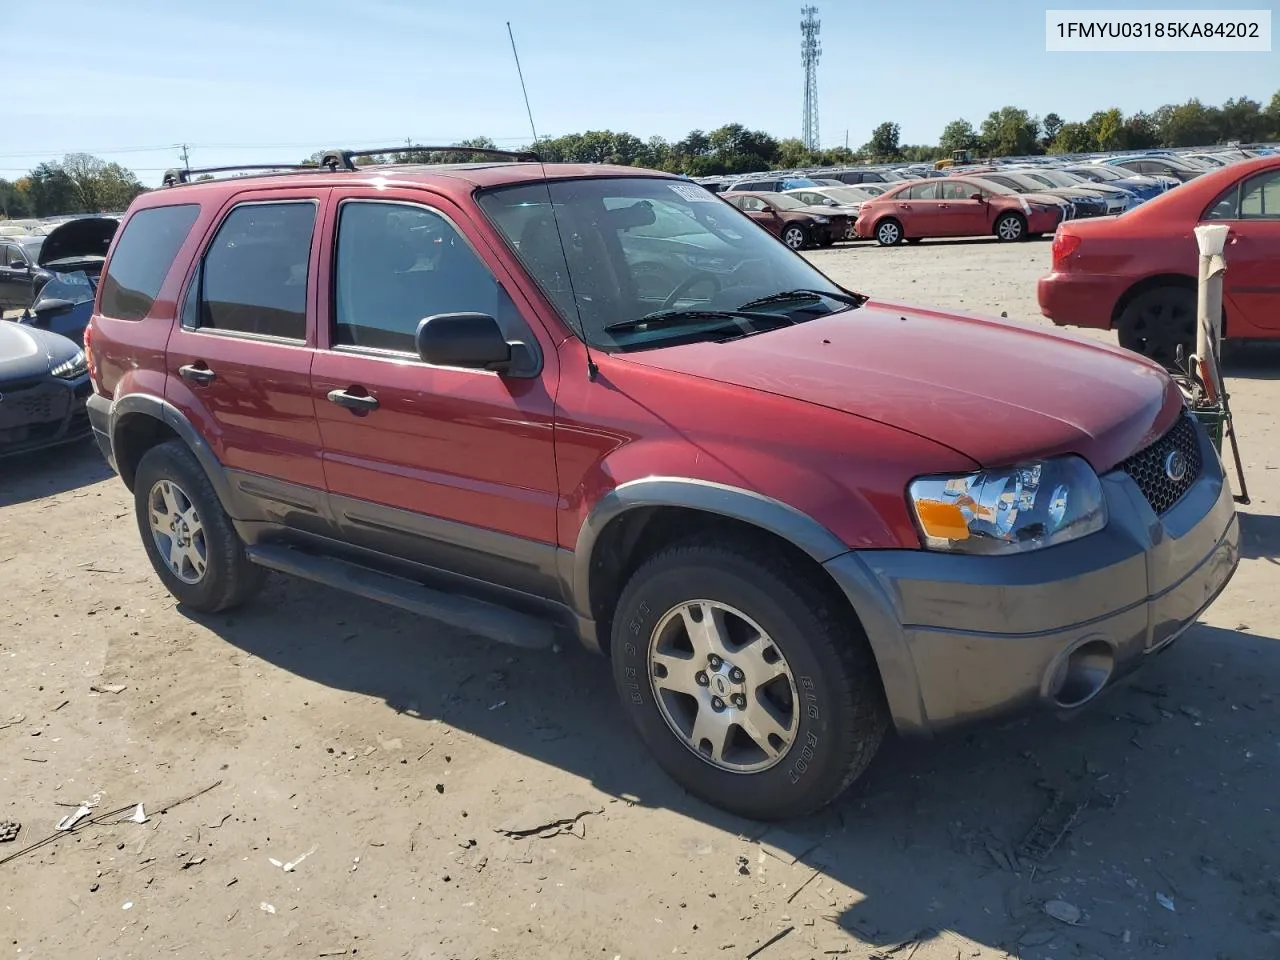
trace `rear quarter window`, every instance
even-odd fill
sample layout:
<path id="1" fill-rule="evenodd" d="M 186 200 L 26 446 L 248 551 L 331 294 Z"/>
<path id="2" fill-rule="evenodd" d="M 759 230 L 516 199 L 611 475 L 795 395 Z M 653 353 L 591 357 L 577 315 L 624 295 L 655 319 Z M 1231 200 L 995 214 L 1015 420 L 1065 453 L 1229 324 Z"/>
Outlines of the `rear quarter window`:
<path id="1" fill-rule="evenodd" d="M 129 219 L 111 257 L 108 270 L 102 281 L 99 311 L 104 317 L 127 320 L 142 320 L 150 310 L 182 244 L 187 237 L 200 211 L 198 203 L 141 209 Z"/>

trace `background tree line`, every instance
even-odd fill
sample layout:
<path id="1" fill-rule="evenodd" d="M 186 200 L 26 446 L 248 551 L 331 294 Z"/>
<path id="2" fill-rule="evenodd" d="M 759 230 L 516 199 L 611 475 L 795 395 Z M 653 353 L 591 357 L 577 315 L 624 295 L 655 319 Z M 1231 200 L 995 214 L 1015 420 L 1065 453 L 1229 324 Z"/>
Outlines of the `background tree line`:
<path id="1" fill-rule="evenodd" d="M 1206 106 L 1196 99 L 1126 116 L 1118 107 L 1098 111 L 1083 121 L 1067 122 L 1055 112 L 1039 119 L 1023 109 L 1008 105 L 990 113 L 978 126 L 964 118 L 949 122 L 934 145 L 903 145 L 898 124 L 889 120 L 878 125 L 867 142 L 855 151 L 841 147 L 812 152 L 797 138 L 780 139 L 735 123 L 707 132 L 695 130 L 674 143 L 657 136 L 644 140 L 630 133 L 605 130 L 569 134 L 539 141 L 536 152 L 547 162 L 608 163 L 639 166 L 698 176 L 867 162 L 922 162 L 950 156 L 954 150 L 967 149 L 980 156 L 992 157 L 1136 150 L 1163 147 L 1211 146 L 1217 144 L 1280 141 L 1280 90 L 1265 105 L 1248 97 L 1230 99 L 1220 106 Z M 415 154 L 407 152 L 384 158 L 385 162 L 457 162 L 476 158 L 461 153 Z M 492 140 L 479 136 L 459 145 L 494 148 Z"/>
<path id="2" fill-rule="evenodd" d="M 1134 150 L 1162 147 L 1210 146 L 1216 144 L 1280 141 L 1280 90 L 1265 105 L 1248 97 L 1231 98 L 1220 106 L 1204 105 L 1198 99 L 1126 115 L 1118 108 L 1097 111 L 1085 120 L 1066 121 L 1055 112 L 1040 118 L 1011 105 L 992 112 L 977 125 L 963 117 L 945 125 L 937 145 L 901 144 L 899 124 L 889 121 L 878 124 L 866 144 L 855 150 L 840 147 L 812 152 L 797 138 L 778 138 L 733 122 L 710 131 L 694 130 L 676 142 L 656 136 L 644 140 L 630 133 L 600 130 L 540 139 L 536 151 L 548 162 L 610 163 L 645 167 L 698 177 L 766 170 L 872 162 L 924 162 L 965 149 L 990 157 Z M 128 168 L 77 152 L 58 162 L 42 163 L 13 183 L 0 178 L 0 219 L 123 210 L 144 188 Z M 423 154 L 404 152 L 360 162 L 462 162 L 476 157 L 460 152 Z M 492 139 L 476 136 L 457 145 L 494 148 Z M 302 162 L 318 163 L 319 152 Z"/>
<path id="3" fill-rule="evenodd" d="M 0 216 L 12 219 L 50 216 L 69 213 L 91 213 L 121 211 L 144 189 L 133 172 L 117 163 L 108 163 L 84 152 L 65 155 L 62 161 L 41 163 L 25 176 L 12 182 L 0 178 Z"/>

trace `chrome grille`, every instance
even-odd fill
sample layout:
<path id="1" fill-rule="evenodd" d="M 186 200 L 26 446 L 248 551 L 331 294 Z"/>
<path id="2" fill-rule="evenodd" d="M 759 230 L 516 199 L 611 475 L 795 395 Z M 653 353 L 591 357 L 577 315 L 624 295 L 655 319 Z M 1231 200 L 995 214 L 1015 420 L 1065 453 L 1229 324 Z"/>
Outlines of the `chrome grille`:
<path id="1" fill-rule="evenodd" d="M 1164 436 L 1120 464 L 1120 468 L 1132 478 L 1157 514 L 1162 514 L 1174 506 L 1199 478 L 1203 469 L 1198 433 L 1195 422 L 1189 414 L 1184 412 Z M 1176 452 L 1181 453 L 1186 461 L 1185 474 L 1178 480 L 1171 479 L 1166 468 L 1170 455 Z"/>

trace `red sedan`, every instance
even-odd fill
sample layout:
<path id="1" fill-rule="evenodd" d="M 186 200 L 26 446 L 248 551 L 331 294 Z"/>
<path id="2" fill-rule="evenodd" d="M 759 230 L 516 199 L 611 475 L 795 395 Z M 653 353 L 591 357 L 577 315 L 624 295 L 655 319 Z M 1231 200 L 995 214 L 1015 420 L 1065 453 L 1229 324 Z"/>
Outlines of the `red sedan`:
<path id="1" fill-rule="evenodd" d="M 995 236 L 1002 241 L 1018 241 L 1053 231 L 1065 216 L 1064 202 L 1054 196 L 1022 195 L 1009 188 L 978 177 L 947 177 L 905 183 L 862 205 L 855 229 L 859 237 L 873 237 L 883 246 L 892 246 L 904 240 L 914 242 L 927 237 Z"/>
<path id="2" fill-rule="evenodd" d="M 1038 282 L 1038 298 L 1042 313 L 1057 324 L 1116 329 L 1120 345 L 1170 366 L 1174 365 L 1179 344 L 1189 353 L 1194 347 L 1198 250 L 1193 231 L 1201 223 L 1222 223 L 1229 227 L 1224 285 L 1224 336 L 1235 339 L 1280 337 L 1280 157 L 1272 156 L 1239 163 L 1205 174 L 1118 217 L 1063 223 L 1054 238 L 1052 272 Z"/>

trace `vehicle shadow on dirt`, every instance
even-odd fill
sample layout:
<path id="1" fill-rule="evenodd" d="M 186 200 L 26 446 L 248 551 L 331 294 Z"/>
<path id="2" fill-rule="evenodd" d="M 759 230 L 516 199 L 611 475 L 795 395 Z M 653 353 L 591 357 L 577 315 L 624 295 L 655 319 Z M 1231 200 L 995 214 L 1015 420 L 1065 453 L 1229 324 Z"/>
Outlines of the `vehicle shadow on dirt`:
<path id="1" fill-rule="evenodd" d="M 776 894 L 780 910 L 825 916 L 823 936 L 849 938 L 879 949 L 916 938 L 926 957 L 956 956 L 954 934 L 1028 958 L 1064 955 L 1114 957 L 1264 956 L 1275 944 L 1268 931 L 1280 927 L 1277 826 L 1272 811 L 1280 783 L 1275 754 L 1280 715 L 1272 691 L 1280 685 L 1280 640 L 1199 625 L 1154 660 L 1147 670 L 1068 723 L 1048 715 L 923 743 L 889 742 L 869 772 L 837 805 L 805 820 L 770 827 L 729 816 L 684 794 L 649 759 L 618 713 L 608 664 L 569 645 L 561 653 L 529 652 L 467 637 L 354 597 L 334 596 L 311 584 L 273 577 L 264 597 L 230 617 L 191 616 L 237 647 L 283 669 L 335 689 L 378 697 L 398 713 L 443 723 L 583 778 L 610 795 L 678 812 L 701 824 L 772 844 L 797 858 L 792 877 L 816 877 L 789 902 L 792 886 Z M 1080 814 L 1072 830 L 1040 859 L 1020 847 L 1056 792 Z M 1043 903 L 1060 898 L 1083 912 L 1073 927 L 1045 915 Z"/>
<path id="2" fill-rule="evenodd" d="M 1274 564 L 1280 564 L 1280 517 L 1273 515 L 1266 515 L 1244 512 L 1237 513 L 1241 531 L 1241 559 L 1262 559 Z"/>
<path id="3" fill-rule="evenodd" d="M 7 458 L 0 460 L 0 508 L 70 492 L 101 481 L 114 474 L 92 440 L 87 438 L 67 445 Z"/>

